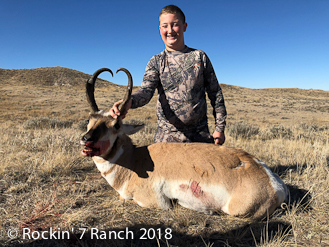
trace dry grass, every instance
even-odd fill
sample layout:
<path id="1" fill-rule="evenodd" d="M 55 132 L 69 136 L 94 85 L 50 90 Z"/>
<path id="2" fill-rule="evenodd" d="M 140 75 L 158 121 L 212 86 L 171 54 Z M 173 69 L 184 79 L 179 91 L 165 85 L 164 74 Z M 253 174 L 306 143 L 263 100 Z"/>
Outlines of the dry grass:
<path id="1" fill-rule="evenodd" d="M 177 205 L 171 210 L 165 211 L 142 208 L 132 203 L 118 200 L 118 195 L 100 175 L 92 161 L 81 156 L 79 142 L 89 110 L 85 98 L 83 81 L 80 85 L 62 86 L 52 83 L 67 74 L 75 78 L 84 78 L 80 73 L 68 70 L 54 72 L 51 68 L 44 68 L 52 77 L 47 77 L 46 83 L 40 82 L 28 85 L 23 81 L 17 81 L 22 75 L 11 76 L 13 72 L 0 70 L 0 92 L 2 108 L 0 110 L 0 156 L 2 160 L 0 168 L 0 245 L 9 246 L 19 245 L 26 246 L 208 246 L 329 246 L 329 190 L 329 92 L 309 90 L 285 89 L 252 90 L 226 85 L 222 86 L 229 114 L 226 145 L 242 148 L 266 162 L 278 174 L 290 188 L 290 200 L 266 219 L 256 222 L 235 218 L 222 214 L 209 216 L 186 209 Z M 132 136 L 134 143 L 139 146 L 151 144 L 156 129 L 155 110 L 155 98 L 144 108 L 130 111 L 126 122 L 142 122 L 147 124 L 142 131 Z M 61 240 L 23 240 L 22 228 L 40 232 L 51 229 L 70 232 L 69 239 Z M 111 85 L 95 91 L 101 109 L 107 108 L 124 94 L 122 87 Z M 134 234 L 134 239 L 118 240 L 91 240 L 91 228 L 107 231 L 125 231 L 127 226 Z M 162 234 L 161 239 L 145 240 L 140 239 L 143 233 L 142 228 L 159 230 Z M 11 240 L 6 233 L 12 228 L 18 230 L 18 238 Z M 24 71 L 23 79 L 32 83 L 31 71 Z M 165 229 L 172 229 L 171 239 L 165 239 Z M 79 228 L 87 228 L 86 232 L 81 241 Z M 209 125 L 213 129 L 212 118 Z"/>

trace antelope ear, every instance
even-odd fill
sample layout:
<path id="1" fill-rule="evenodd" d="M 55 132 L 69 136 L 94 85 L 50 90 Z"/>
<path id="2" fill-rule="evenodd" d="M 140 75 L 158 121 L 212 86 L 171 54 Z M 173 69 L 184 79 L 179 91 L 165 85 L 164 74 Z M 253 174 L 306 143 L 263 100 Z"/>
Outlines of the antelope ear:
<path id="1" fill-rule="evenodd" d="M 123 124 L 122 127 L 121 131 L 126 134 L 129 135 L 133 134 L 137 132 L 143 128 L 144 127 L 144 123 L 143 125 L 137 125 Z"/>

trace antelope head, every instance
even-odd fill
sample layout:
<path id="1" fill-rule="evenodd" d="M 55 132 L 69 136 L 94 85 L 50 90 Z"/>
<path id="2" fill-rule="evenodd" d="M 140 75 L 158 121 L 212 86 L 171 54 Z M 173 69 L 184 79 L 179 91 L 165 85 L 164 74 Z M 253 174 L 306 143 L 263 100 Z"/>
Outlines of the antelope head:
<path id="1" fill-rule="evenodd" d="M 116 119 L 112 118 L 109 113 L 99 109 L 96 103 L 94 95 L 95 87 L 95 83 L 98 76 L 103 72 L 108 71 L 113 75 L 112 70 L 105 68 L 97 70 L 87 82 L 86 85 L 86 89 L 87 99 L 91 107 L 92 111 L 89 117 L 89 122 L 87 126 L 87 132 L 83 136 L 80 143 L 83 147 L 81 154 L 84 156 L 91 156 L 89 157 L 98 156 L 105 157 L 111 150 L 118 137 L 123 134 L 133 134 L 139 130 L 144 126 L 140 125 L 137 126 L 133 125 L 124 125 L 120 116 Z M 133 85 L 131 73 L 127 69 L 119 68 L 116 73 L 122 71 L 126 73 L 128 77 L 128 85 L 126 93 L 122 103 L 119 107 L 120 114 L 126 110 L 126 106 L 131 97 L 132 89 Z"/>

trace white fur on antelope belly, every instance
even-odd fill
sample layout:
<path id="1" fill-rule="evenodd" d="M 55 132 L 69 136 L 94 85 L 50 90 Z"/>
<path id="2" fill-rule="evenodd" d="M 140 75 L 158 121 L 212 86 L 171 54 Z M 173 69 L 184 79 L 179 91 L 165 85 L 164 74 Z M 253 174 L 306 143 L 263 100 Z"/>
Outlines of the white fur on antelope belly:
<path id="1" fill-rule="evenodd" d="M 228 214 L 228 203 L 230 199 L 230 196 L 226 189 L 222 186 L 218 186 L 208 185 L 202 184 L 196 181 L 192 181 L 191 183 L 179 183 L 177 192 L 178 194 L 177 198 L 179 204 L 185 207 L 198 211 L 206 213 L 212 213 L 215 211 L 222 211 Z"/>

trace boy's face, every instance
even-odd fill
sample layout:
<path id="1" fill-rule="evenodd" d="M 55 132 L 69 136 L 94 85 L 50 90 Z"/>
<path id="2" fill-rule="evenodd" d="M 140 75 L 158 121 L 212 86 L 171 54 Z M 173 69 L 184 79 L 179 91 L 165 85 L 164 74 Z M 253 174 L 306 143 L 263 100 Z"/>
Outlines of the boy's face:
<path id="1" fill-rule="evenodd" d="M 187 23 L 183 23 L 183 22 L 179 17 L 179 15 L 173 14 L 162 14 L 159 19 L 160 21 L 160 25 L 159 27 L 161 36 L 167 50 L 171 51 L 184 49 L 185 45 L 184 40 L 184 31 L 185 33 L 187 27 Z"/>

